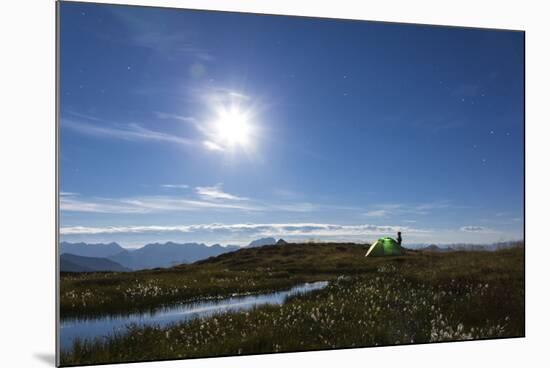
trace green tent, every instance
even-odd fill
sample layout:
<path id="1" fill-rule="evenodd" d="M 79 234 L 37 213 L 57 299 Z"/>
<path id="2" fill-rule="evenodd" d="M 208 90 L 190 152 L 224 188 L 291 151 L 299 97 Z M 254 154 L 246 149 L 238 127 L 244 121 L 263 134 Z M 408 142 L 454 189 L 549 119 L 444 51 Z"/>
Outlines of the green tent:
<path id="1" fill-rule="evenodd" d="M 379 239 L 374 243 L 370 246 L 365 256 L 390 256 L 401 255 L 404 253 L 403 248 L 399 245 L 397 241 L 392 238 L 388 237 L 384 237 Z"/>

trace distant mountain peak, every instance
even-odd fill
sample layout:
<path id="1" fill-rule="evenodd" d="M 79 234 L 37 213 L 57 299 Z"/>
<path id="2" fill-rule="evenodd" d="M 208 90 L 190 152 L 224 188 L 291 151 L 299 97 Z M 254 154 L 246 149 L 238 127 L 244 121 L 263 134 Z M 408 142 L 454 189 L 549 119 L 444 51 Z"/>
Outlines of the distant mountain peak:
<path id="1" fill-rule="evenodd" d="M 288 244 L 284 239 L 280 238 L 276 243 L 276 245 L 283 245 Z"/>
<path id="2" fill-rule="evenodd" d="M 250 242 L 248 246 L 249 247 L 259 247 L 267 245 L 273 245 L 277 243 L 277 241 L 275 238 L 271 237 L 264 237 L 266 238 L 261 238 Z"/>

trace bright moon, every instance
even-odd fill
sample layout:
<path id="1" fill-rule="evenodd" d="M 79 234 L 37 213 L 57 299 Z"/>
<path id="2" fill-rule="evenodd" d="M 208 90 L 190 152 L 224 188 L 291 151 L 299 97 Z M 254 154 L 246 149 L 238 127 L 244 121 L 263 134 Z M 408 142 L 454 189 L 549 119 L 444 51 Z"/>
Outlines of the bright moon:
<path id="1" fill-rule="evenodd" d="M 218 111 L 218 119 L 214 127 L 217 141 L 226 146 L 233 147 L 239 146 L 245 148 L 250 145 L 251 137 L 251 127 L 247 113 L 237 108 L 234 107 L 229 110 L 225 110 L 225 109 Z"/>

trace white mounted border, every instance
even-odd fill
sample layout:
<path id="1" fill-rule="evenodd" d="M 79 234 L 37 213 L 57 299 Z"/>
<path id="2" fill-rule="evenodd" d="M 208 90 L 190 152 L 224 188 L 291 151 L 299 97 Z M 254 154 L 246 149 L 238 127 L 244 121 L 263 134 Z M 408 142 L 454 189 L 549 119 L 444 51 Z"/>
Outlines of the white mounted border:
<path id="1" fill-rule="evenodd" d="M 391 0 L 371 2 L 352 0 L 179 0 L 114 0 L 109 3 L 241 11 L 248 12 L 415 23 L 526 30 L 526 166 L 527 178 L 526 195 L 527 311 L 527 338 L 360 349 L 162 362 L 112 365 L 115 367 L 184 367 L 191 368 L 244 367 L 327 367 L 375 365 L 413 367 L 515 367 L 541 364 L 547 360 L 547 337 L 550 326 L 548 314 L 550 307 L 548 292 L 550 246 L 546 230 L 548 223 L 550 176 L 548 168 L 550 125 L 548 101 L 550 49 L 547 45 L 550 38 L 546 5 L 543 1 L 526 2 L 501 0 L 485 0 L 481 1 Z M 3 254 L 1 272 L 2 287 L 1 322 L 2 329 L 0 365 L 8 367 L 24 366 L 29 367 L 52 366 L 54 350 L 54 307 L 55 165 L 54 93 L 55 5 L 53 0 L 11 0 L 3 3 L 0 22 L 2 49 L 1 67 L 2 129 L 0 136 L 0 165 L 2 172 L 0 191 Z"/>

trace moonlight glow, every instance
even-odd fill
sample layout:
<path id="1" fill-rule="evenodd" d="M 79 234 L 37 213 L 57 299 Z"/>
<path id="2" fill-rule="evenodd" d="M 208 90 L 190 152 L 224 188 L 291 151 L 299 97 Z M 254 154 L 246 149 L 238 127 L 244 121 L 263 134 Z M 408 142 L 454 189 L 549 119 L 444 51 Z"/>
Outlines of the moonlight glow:
<path id="1" fill-rule="evenodd" d="M 216 140 L 217 141 L 224 146 L 233 147 L 231 148 L 239 146 L 245 148 L 250 145 L 251 137 L 251 126 L 249 120 L 248 114 L 235 107 L 228 110 L 223 109 L 218 112 L 218 119 L 214 125 Z"/>
<path id="2" fill-rule="evenodd" d="M 258 138 L 258 116 L 250 97 L 242 93 L 235 92 L 231 90 L 223 90 L 222 92 L 214 93 L 209 95 L 205 98 L 205 102 L 211 115 L 207 119 L 208 123 L 199 128 L 204 135 L 205 140 L 203 142 L 204 147 L 211 151 L 236 153 L 241 152 L 250 153 L 255 152 L 255 148 Z"/>

